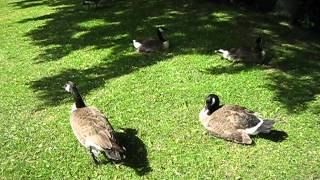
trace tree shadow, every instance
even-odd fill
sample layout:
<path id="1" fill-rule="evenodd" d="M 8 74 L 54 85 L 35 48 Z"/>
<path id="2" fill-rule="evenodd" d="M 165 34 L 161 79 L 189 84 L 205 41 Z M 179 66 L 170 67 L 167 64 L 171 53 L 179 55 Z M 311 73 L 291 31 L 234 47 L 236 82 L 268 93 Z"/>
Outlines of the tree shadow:
<path id="1" fill-rule="evenodd" d="M 33 43 L 43 49 L 42 53 L 34 59 L 36 63 L 45 63 L 51 61 L 58 61 L 72 53 L 81 50 L 90 53 L 96 50 L 110 48 L 110 53 L 101 56 L 100 62 L 98 65 L 85 69 L 80 69 L 72 68 L 64 70 L 55 75 L 44 77 L 40 79 L 29 83 L 30 87 L 37 93 L 38 97 L 44 101 L 43 106 L 55 106 L 60 104 L 62 100 L 67 97 L 60 88 L 66 81 L 71 80 L 78 83 L 80 89 L 84 95 L 106 83 L 109 79 L 131 73 L 137 69 L 152 65 L 159 61 L 163 61 L 178 54 L 209 53 L 216 41 L 202 41 L 209 36 L 213 35 L 214 28 L 210 28 L 210 21 L 214 21 L 222 26 L 227 26 L 228 21 L 222 22 L 216 21 L 215 18 L 203 18 L 203 16 L 211 16 L 212 9 L 202 6 L 196 6 L 199 8 L 194 8 L 192 1 L 180 1 L 183 3 L 167 1 L 145 1 L 141 0 L 138 2 L 110 2 L 115 5 L 106 11 L 102 9 L 93 11 L 73 5 L 63 6 L 63 0 L 56 0 L 57 7 L 55 12 L 34 18 L 26 18 L 18 23 L 27 23 L 31 21 L 45 21 L 44 25 L 32 30 L 24 35 L 31 38 Z M 131 40 L 140 37 L 145 37 L 154 36 L 154 27 L 158 25 L 165 25 L 168 30 L 167 36 L 172 47 L 169 52 L 151 54 L 138 54 L 130 53 L 134 50 L 131 44 Z M 21 1 L 25 3 L 14 3 L 14 5 L 21 8 L 25 8 L 30 1 Z M 185 24 L 193 24 L 189 28 L 185 28 Z M 208 24 L 208 28 L 198 28 Z M 226 10 L 226 14 L 230 12 L 232 14 L 230 10 Z M 47 1 L 38 1 L 45 4 Z M 199 17 L 193 18 L 196 13 Z M 206 46 L 193 46 L 202 44 Z"/>
<path id="2" fill-rule="evenodd" d="M 320 50 L 319 35 L 313 33 L 303 32 L 299 29 L 283 23 L 281 19 L 269 14 L 261 14 L 221 4 L 203 1 L 186 0 L 172 1 L 139 0 L 135 1 L 111 1 L 107 9 L 88 9 L 80 5 L 78 1 L 57 0 L 51 1 L 40 1 L 22 0 L 10 4 L 18 9 L 34 7 L 42 5 L 52 6 L 55 10 L 51 13 L 37 17 L 23 19 L 17 23 L 28 23 L 32 21 L 40 21 L 44 24 L 24 34 L 33 40 L 33 44 L 41 48 L 41 53 L 35 59 L 35 63 L 45 63 L 51 61 L 58 61 L 73 53 L 87 50 L 88 54 L 101 49 L 110 49 L 110 53 L 104 54 L 99 57 L 100 64 L 86 69 L 78 69 L 72 68 L 64 70 L 52 76 L 42 78 L 36 81 L 30 82 L 31 88 L 38 92 L 39 98 L 43 100 L 45 105 L 58 105 L 66 97 L 59 88 L 68 80 L 72 80 L 78 83 L 85 94 L 105 84 L 109 79 L 133 72 L 137 69 L 152 65 L 159 61 L 164 61 L 176 55 L 187 54 L 212 54 L 213 50 L 220 48 L 227 48 L 243 46 L 250 46 L 257 35 L 261 36 L 267 41 L 266 46 L 273 58 L 268 68 L 276 70 L 270 76 L 270 83 L 265 86 L 272 91 L 276 92 L 274 99 L 282 103 L 291 112 L 305 110 L 306 104 L 314 99 L 316 94 L 320 94 L 320 76 L 318 71 L 320 64 L 319 54 Z M 157 54 L 153 56 L 137 55 L 132 53 L 131 40 L 136 38 L 153 36 L 156 25 L 165 25 L 169 31 L 166 34 L 172 46 L 168 54 Z M 248 71 L 257 68 L 262 70 L 266 67 L 249 65 L 237 66 L 208 68 L 205 72 L 214 75 L 225 73 L 233 74 L 242 71 Z M 126 63 L 132 65 L 127 67 Z"/>
<path id="3" fill-rule="evenodd" d="M 72 81 L 76 83 L 82 96 L 84 96 L 92 90 L 99 87 L 104 84 L 110 79 L 123 75 L 128 74 L 142 67 L 149 66 L 165 59 L 171 55 L 165 54 L 153 54 L 153 56 L 146 55 L 142 54 L 137 54 L 135 55 L 130 55 L 131 58 L 124 56 L 120 59 L 115 60 L 111 63 L 102 64 L 86 69 L 69 69 L 62 71 L 58 74 L 53 76 L 44 77 L 41 79 L 36 81 L 32 81 L 28 84 L 39 94 L 37 94 L 39 98 L 43 99 L 43 104 L 37 108 L 41 109 L 41 106 L 54 106 L 59 105 L 61 101 L 69 97 L 62 87 L 67 81 Z"/>
<path id="4" fill-rule="evenodd" d="M 274 100 L 281 102 L 290 113 L 295 113 L 306 110 L 308 107 L 308 103 L 315 100 L 317 94 L 320 94 L 320 75 L 319 71 L 320 67 L 320 46 L 319 35 L 313 32 L 302 31 L 302 30 L 296 27 L 291 27 L 286 25 L 282 25 L 281 19 L 275 19 L 271 20 L 272 16 L 268 18 L 267 16 L 265 17 L 257 17 L 263 20 L 263 23 L 255 23 L 256 27 L 251 30 L 252 31 L 262 32 L 262 36 L 267 40 L 267 52 L 268 58 L 272 59 L 268 65 L 259 65 L 255 66 L 246 64 L 236 64 L 230 63 L 230 65 L 224 66 L 219 65 L 207 68 L 204 72 L 212 75 L 227 74 L 236 74 L 245 71 L 249 71 L 258 69 L 263 70 L 269 69 L 273 73 L 268 73 L 270 83 L 266 84 L 265 88 L 275 92 Z M 247 15 L 246 19 L 252 22 L 256 17 Z"/>
<path id="5" fill-rule="evenodd" d="M 315 100 L 317 94 L 320 94 L 320 71 L 319 73 L 320 65 L 320 54 L 316 54 L 312 52 L 306 53 L 307 49 L 302 50 L 295 47 L 293 49 L 291 48 L 284 49 L 287 53 L 291 51 L 290 58 L 286 58 L 273 64 L 273 68 L 280 70 L 280 72 L 272 74 L 269 78 L 271 83 L 266 85 L 266 89 L 267 88 L 276 92 L 275 100 L 279 101 L 286 105 L 287 109 L 291 112 L 297 112 L 305 110 L 308 108 L 308 103 Z M 320 52 L 320 48 L 317 48 L 319 53 Z"/>
<path id="6" fill-rule="evenodd" d="M 67 5 L 74 5 L 74 4 L 76 1 L 69 0 L 71 1 L 66 1 L 52 0 L 24 0 L 20 1 L 17 1 L 9 4 L 15 5 L 13 6 L 18 7 L 21 9 L 31 8 L 34 7 L 46 5 L 50 6 Z"/>
<path id="7" fill-rule="evenodd" d="M 209 68 L 207 68 L 202 72 L 214 75 L 227 74 L 236 74 L 241 72 L 245 72 L 253 70 L 258 69 L 262 70 L 267 68 L 267 66 L 259 65 L 246 64 L 238 63 L 230 63 L 230 64 L 225 66 L 221 65 L 213 66 Z"/>
<path id="8" fill-rule="evenodd" d="M 54 6 L 57 10 L 55 12 L 34 18 L 25 18 L 17 23 L 26 23 L 34 21 L 45 21 L 44 25 L 32 30 L 24 35 L 30 37 L 35 45 L 42 47 L 43 51 L 36 59 L 36 63 L 44 63 L 50 61 L 57 61 L 75 51 L 81 50 L 90 47 L 97 49 L 113 48 L 113 55 L 121 56 L 122 53 L 131 49 L 131 40 L 140 37 L 146 37 L 155 35 L 153 27 L 160 25 L 165 25 L 169 31 L 169 40 L 174 46 L 173 53 L 209 53 L 221 38 L 215 36 L 215 33 L 225 33 L 225 29 L 231 25 L 232 16 L 237 14 L 231 10 L 225 7 L 222 11 L 223 15 L 212 16 L 212 12 L 219 11 L 219 6 L 211 6 L 210 8 L 198 4 L 190 0 L 174 1 L 147 1 L 141 0 L 133 2 L 121 1 L 111 1 L 109 10 L 101 9 L 89 10 L 82 6 L 81 7 L 79 2 L 62 0 L 57 0 L 52 3 L 45 1 L 37 1 L 36 6 L 33 1 L 27 0 L 12 3 L 15 7 L 22 8 L 44 5 Z M 221 18 L 226 18 L 226 21 L 220 21 Z M 212 39 L 210 41 L 206 40 L 208 36 Z M 242 32 L 236 32 L 237 35 Z M 212 23 L 216 24 L 213 27 Z M 184 27 L 189 25 L 189 28 Z"/>
<path id="9" fill-rule="evenodd" d="M 124 161 L 124 165 L 134 169 L 137 175 L 142 176 L 152 171 L 151 166 L 150 168 L 149 162 L 147 156 L 148 155 L 147 150 L 144 143 L 143 142 L 140 138 L 136 136 L 138 132 L 136 129 L 126 128 L 122 130 L 124 131 L 122 132 L 117 132 L 116 135 L 117 139 L 118 139 L 120 144 L 124 146 L 126 149 L 126 157 Z"/>

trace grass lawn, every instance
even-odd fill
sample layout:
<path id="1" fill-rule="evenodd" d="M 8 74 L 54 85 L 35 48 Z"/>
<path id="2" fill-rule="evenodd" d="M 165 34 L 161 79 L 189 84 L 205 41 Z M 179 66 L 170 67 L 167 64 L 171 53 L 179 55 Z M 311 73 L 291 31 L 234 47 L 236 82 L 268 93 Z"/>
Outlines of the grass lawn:
<path id="1" fill-rule="evenodd" d="M 164 1 L 146 0 L 112 1 L 106 8 L 88 9 L 82 6 L 80 1 L 70 0 L 0 0 L 0 141 L 1 145 L 0 158 L 0 177 L 6 179 L 26 178 L 61 179 L 67 178 L 136 179 L 144 178 L 151 179 L 219 179 L 223 178 L 240 179 L 320 179 L 320 120 L 320 39 L 318 34 L 296 28 L 273 16 L 217 4 L 207 1 Z M 92 162 L 86 150 L 78 143 L 71 130 L 69 119 L 73 98 L 61 88 L 69 80 L 76 82 L 87 104 L 97 107 L 106 114 L 128 150 L 128 160 L 122 164 L 107 164 L 96 167 Z M 255 146 L 243 146 L 212 137 L 207 134 L 198 119 L 198 113 L 203 107 L 205 97 L 210 93 L 215 93 L 219 95 L 222 102 L 228 104 L 239 104 L 259 112 L 265 117 L 276 121 L 275 130 L 270 136 L 254 136 Z M 256 36 L 262 36 L 272 58 L 270 65 L 250 66 L 230 63 L 213 53 L 215 49 L 249 45 L 254 41 Z M 156 25 L 165 25 L 168 30 L 165 35 L 172 45 L 168 53 L 140 54 L 136 53 L 131 44 L 132 39 L 152 36 Z M 287 133 L 287 138 L 278 137 L 283 134 Z M 130 131 L 120 131 L 128 127 Z"/>

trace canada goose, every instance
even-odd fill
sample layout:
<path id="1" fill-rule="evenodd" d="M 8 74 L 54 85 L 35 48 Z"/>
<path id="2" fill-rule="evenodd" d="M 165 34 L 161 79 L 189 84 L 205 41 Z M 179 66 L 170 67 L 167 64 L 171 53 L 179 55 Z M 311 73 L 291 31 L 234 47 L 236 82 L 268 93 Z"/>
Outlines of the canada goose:
<path id="1" fill-rule="evenodd" d="M 272 120 L 263 119 L 257 115 L 259 114 L 237 105 L 227 105 L 219 106 L 219 97 L 214 94 L 210 94 L 206 99 L 206 105 L 199 114 L 199 118 L 202 124 L 207 130 L 211 134 L 218 137 L 238 143 L 243 144 L 252 144 L 252 141 L 249 135 L 255 135 L 259 133 L 269 133 L 275 122 Z"/>
<path id="2" fill-rule="evenodd" d="M 69 81 L 65 84 L 64 89 L 73 95 L 75 102 L 72 107 L 71 114 L 71 125 L 73 132 L 80 143 L 90 151 L 90 154 L 96 164 L 100 163 L 97 159 L 98 153 L 102 152 L 105 157 L 111 160 L 118 161 L 124 159 L 125 148 L 120 146 L 115 138 L 114 131 L 106 116 L 101 113 L 98 109 L 91 107 L 87 107 L 84 102 L 74 82 Z"/>
<path id="3" fill-rule="evenodd" d="M 160 50 L 165 50 L 169 48 L 169 41 L 165 39 L 164 40 L 163 34 L 162 34 L 165 29 L 161 27 L 158 27 L 157 29 L 157 33 L 158 39 L 151 38 L 143 40 L 133 40 L 133 45 L 137 50 L 139 52 L 152 52 Z"/>
<path id="4" fill-rule="evenodd" d="M 262 38 L 260 37 L 258 37 L 255 42 L 255 46 L 250 48 L 240 47 L 242 48 L 232 48 L 228 50 L 220 49 L 214 52 L 222 53 L 222 57 L 230 61 L 247 63 L 260 64 L 266 63 L 265 62 L 265 54 L 266 54 L 262 46 Z"/>

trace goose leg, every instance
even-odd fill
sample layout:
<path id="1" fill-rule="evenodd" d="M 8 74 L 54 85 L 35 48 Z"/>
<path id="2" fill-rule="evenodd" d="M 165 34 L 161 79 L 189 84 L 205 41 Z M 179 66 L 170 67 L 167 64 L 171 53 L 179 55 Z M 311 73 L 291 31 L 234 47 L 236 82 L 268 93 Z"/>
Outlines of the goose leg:
<path id="1" fill-rule="evenodd" d="M 99 161 L 97 160 L 95 155 L 93 151 L 91 150 L 93 150 L 91 145 L 89 148 L 90 154 L 95 164 L 98 165 L 99 163 Z"/>

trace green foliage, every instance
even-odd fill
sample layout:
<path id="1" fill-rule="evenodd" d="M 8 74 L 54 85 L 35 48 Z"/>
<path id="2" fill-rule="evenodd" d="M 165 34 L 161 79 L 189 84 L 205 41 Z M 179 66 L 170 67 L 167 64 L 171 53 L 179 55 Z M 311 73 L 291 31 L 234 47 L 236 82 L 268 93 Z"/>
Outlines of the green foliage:
<path id="1" fill-rule="evenodd" d="M 2 110 L 0 114 L 1 149 L 0 154 L 0 177 L 9 179 L 34 178 L 48 179 L 91 178 L 138 179 L 142 176 L 151 179 L 213 179 L 229 178 L 236 179 L 311 179 L 320 177 L 320 137 L 319 128 L 320 86 L 319 35 L 305 32 L 271 16 L 267 16 L 212 3 L 193 3 L 193 1 L 155 1 L 151 0 L 113 1 L 105 8 L 91 9 L 82 6 L 78 1 L 62 0 L 47 1 L 17 0 L 0 0 L 0 106 Z M 128 161 L 122 164 L 108 164 L 97 167 L 93 165 L 85 149 L 79 145 L 72 133 L 69 121 L 72 98 L 61 88 L 68 79 L 76 82 L 88 105 L 97 107 L 107 114 L 122 142 L 127 145 L 129 153 Z M 239 104 L 259 112 L 265 117 L 276 120 L 275 130 L 287 132 L 288 138 L 283 141 L 276 141 L 277 137 L 267 136 L 254 136 L 255 146 L 243 146 L 212 137 L 206 134 L 198 119 L 198 113 L 203 107 L 204 97 L 211 92 L 218 94 L 223 103 Z M 269 66 L 252 66 L 230 63 L 213 53 L 214 49 L 252 45 L 256 36 L 262 36 L 266 41 L 265 45 L 272 59 Z M 132 39 L 154 35 L 154 27 L 158 25 L 165 25 L 168 30 L 166 34 L 172 46 L 168 53 L 142 54 L 136 53 L 131 44 Z M 132 129 L 122 132 L 121 128 Z"/>

